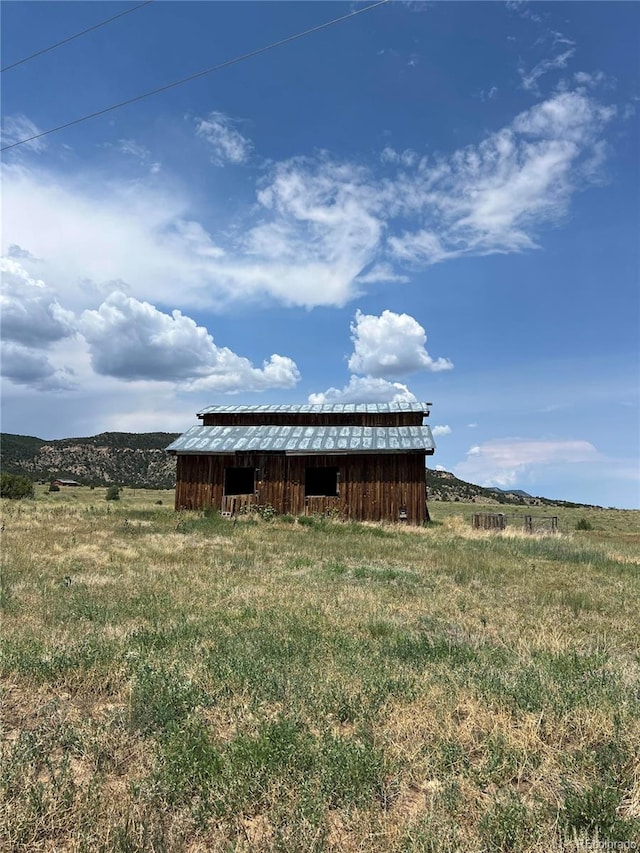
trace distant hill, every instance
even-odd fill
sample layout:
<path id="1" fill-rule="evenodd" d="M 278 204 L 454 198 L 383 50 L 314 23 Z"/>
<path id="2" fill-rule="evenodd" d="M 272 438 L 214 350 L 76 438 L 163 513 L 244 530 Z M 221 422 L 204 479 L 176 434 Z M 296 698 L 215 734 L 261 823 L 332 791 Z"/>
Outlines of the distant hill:
<path id="1" fill-rule="evenodd" d="M 2 471 L 25 475 L 36 481 L 48 482 L 53 479 L 73 479 L 84 485 L 103 486 L 113 484 L 142 488 L 174 488 L 176 465 L 175 458 L 165 453 L 164 449 L 179 436 L 175 433 L 134 433 L 107 432 L 94 436 L 46 441 L 37 437 L 0 433 L 0 446 Z M 565 506 L 582 506 L 568 501 L 555 501 L 530 495 L 523 491 L 481 487 L 456 478 L 452 473 L 427 469 L 426 480 L 429 500 L 469 503 L 478 502 L 500 505 Z"/>
<path id="2" fill-rule="evenodd" d="M 528 493 L 522 490 L 518 489 L 512 489 L 514 490 L 506 489 L 502 489 L 498 487 L 492 487 L 492 491 L 500 492 L 506 494 L 510 494 L 523 497 L 524 498 L 531 498 L 532 496 Z"/>
<path id="3" fill-rule="evenodd" d="M 48 481 L 59 478 L 76 480 L 82 484 L 105 485 L 116 484 L 134 487 L 163 488 L 173 488 L 175 484 L 175 458 L 167 454 L 163 450 L 179 435 L 175 433 L 130 433 L 106 432 L 95 436 L 45 441 L 36 437 L 0 433 L 0 445 L 2 470 L 9 473 L 22 474 L 36 480 Z"/>
<path id="4" fill-rule="evenodd" d="M 568 501 L 556 500 L 532 496 L 522 490 L 505 490 L 495 487 L 483 487 L 468 483 L 457 478 L 450 472 L 427 469 L 426 477 L 428 500 L 461 502 L 466 503 L 478 502 L 487 504 L 529 506 L 552 506 L 577 507 L 585 505 Z"/>

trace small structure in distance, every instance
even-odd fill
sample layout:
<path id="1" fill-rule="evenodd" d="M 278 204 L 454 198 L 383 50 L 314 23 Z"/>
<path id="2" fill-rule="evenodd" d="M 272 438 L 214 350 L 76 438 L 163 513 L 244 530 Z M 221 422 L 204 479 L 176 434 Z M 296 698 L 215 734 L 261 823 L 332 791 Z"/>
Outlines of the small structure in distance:
<path id="1" fill-rule="evenodd" d="M 386 404 L 222 406 L 211 406 L 196 414 L 202 423 L 191 428 L 166 448 L 177 457 L 176 509 L 201 509 L 212 507 L 229 516 L 256 506 L 272 506 L 277 513 L 299 515 L 330 514 L 356 521 L 400 521 L 419 525 L 428 519 L 425 479 L 425 456 L 434 454 L 435 446 L 430 428 L 422 423 L 429 414 L 429 403 L 390 403 Z"/>

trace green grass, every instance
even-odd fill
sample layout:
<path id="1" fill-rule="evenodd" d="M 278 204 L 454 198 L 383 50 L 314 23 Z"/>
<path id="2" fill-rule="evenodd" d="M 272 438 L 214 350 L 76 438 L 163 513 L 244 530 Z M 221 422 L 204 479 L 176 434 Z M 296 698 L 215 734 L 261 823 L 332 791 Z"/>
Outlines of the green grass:
<path id="1" fill-rule="evenodd" d="M 473 532 L 461 505 L 432 504 L 434 524 L 422 529 L 342 523 L 315 517 L 306 520 L 245 517 L 234 524 L 214 513 L 173 513 L 170 493 L 124 490 L 120 502 L 105 502 L 103 490 L 76 489 L 72 492 L 38 493 L 35 502 L 5 503 L 0 600 L 2 618 L 3 732 L 0 784 L 3 843 L 8 850 L 275 851 L 577 851 L 598 840 L 621 842 L 640 839 L 640 660 L 637 649 L 639 514 L 577 509 L 559 510 L 561 534 L 546 537 Z M 592 530 L 574 529 L 587 512 Z"/>

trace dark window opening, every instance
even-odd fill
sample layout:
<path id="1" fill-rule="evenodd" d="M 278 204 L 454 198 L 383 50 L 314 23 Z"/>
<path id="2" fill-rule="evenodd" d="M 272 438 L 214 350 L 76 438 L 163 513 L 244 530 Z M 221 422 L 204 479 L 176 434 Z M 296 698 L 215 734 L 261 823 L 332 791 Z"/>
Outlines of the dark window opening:
<path id="1" fill-rule="evenodd" d="M 317 497 L 321 496 L 332 497 L 338 497 L 338 467 L 307 467 L 305 470 L 305 496 L 312 496 Z"/>
<path id="2" fill-rule="evenodd" d="M 225 468 L 224 489 L 224 495 L 242 495 L 253 494 L 255 491 L 255 468 L 251 467 L 231 467 Z"/>

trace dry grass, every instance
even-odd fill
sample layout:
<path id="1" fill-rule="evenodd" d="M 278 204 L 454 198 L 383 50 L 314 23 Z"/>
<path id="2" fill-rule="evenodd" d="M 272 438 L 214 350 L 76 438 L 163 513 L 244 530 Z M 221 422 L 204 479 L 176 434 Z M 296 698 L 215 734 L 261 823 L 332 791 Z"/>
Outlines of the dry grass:
<path id="1" fill-rule="evenodd" d="M 640 843 L 640 662 L 637 642 L 639 513 L 588 510 L 592 531 L 575 531 L 584 510 L 559 510 L 561 535 L 551 537 L 472 531 L 467 516 L 478 507 L 432 504 L 433 525 L 422 530 L 316 521 L 309 526 L 250 518 L 233 523 L 192 513 L 173 514 L 170 493 L 125 492 L 118 504 L 106 503 L 103 490 L 38 494 L 36 502 L 5 503 L 1 594 L 3 646 L 3 737 L 0 778 L 3 849 L 18 851 L 469 851 L 577 851 L 596 841 Z"/>

